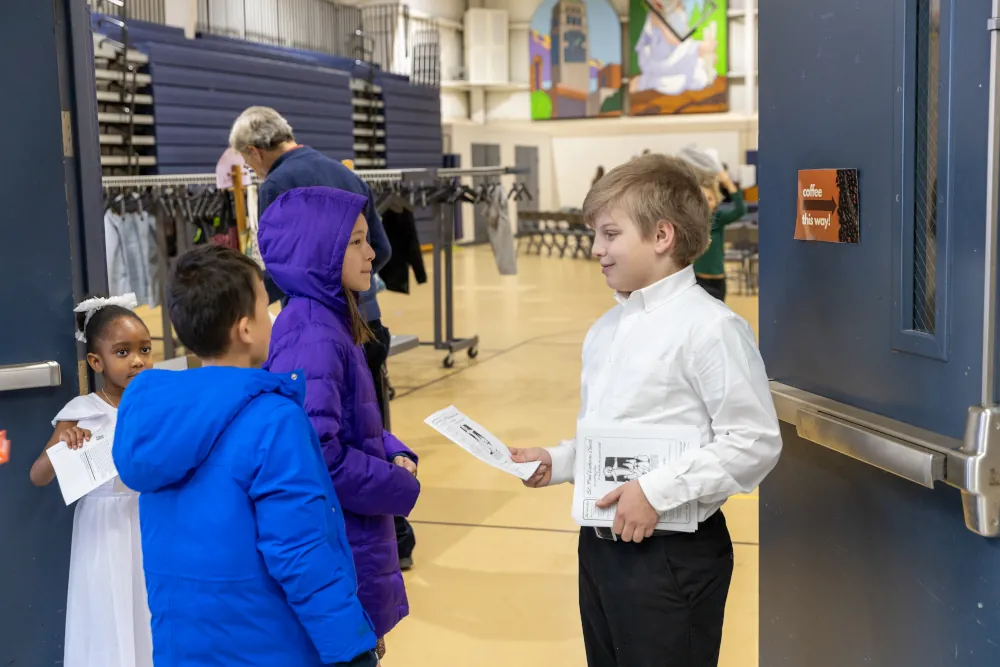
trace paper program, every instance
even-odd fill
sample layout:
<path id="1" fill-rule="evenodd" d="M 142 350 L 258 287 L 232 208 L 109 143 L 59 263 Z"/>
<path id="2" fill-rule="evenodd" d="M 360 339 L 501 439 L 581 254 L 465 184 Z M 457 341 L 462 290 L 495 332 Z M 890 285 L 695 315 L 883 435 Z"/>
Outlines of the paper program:
<path id="1" fill-rule="evenodd" d="M 612 527 L 617 507 L 597 508 L 597 501 L 619 486 L 680 459 L 687 451 L 700 446 L 700 433 L 696 427 L 610 426 L 600 427 L 581 424 L 578 429 L 574 482 L 573 517 L 579 525 Z M 656 529 L 683 532 L 694 532 L 698 525 L 697 501 L 691 501 L 660 515 Z"/>
<path id="2" fill-rule="evenodd" d="M 524 480 L 530 479 L 539 466 L 541 462 L 517 463 L 512 460 L 509 449 L 491 433 L 459 411 L 453 405 L 428 417 L 425 423 L 482 461 L 502 471 Z"/>
<path id="3" fill-rule="evenodd" d="M 112 455 L 112 449 L 114 438 L 114 429 L 105 428 L 93 432 L 90 439 L 79 449 L 75 450 L 70 449 L 65 442 L 60 442 L 50 448 L 46 452 L 53 466 L 65 503 L 69 505 L 103 484 L 117 477 L 117 472 Z"/>

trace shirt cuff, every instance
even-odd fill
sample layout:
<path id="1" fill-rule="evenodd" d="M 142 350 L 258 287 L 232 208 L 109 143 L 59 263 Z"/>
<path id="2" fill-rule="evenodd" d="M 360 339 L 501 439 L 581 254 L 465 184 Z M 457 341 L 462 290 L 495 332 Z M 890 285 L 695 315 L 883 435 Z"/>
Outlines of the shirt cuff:
<path id="1" fill-rule="evenodd" d="M 683 502 L 678 500 L 680 496 L 681 484 L 678 478 L 663 479 L 662 475 L 657 476 L 657 472 L 665 472 L 665 470 L 651 472 L 638 478 L 639 485 L 651 506 L 658 512 L 662 513 L 678 507 Z"/>
<path id="2" fill-rule="evenodd" d="M 575 441 L 562 441 L 559 446 L 547 449 L 552 459 L 552 473 L 550 485 L 572 482 L 574 477 L 575 459 L 576 450 Z"/>

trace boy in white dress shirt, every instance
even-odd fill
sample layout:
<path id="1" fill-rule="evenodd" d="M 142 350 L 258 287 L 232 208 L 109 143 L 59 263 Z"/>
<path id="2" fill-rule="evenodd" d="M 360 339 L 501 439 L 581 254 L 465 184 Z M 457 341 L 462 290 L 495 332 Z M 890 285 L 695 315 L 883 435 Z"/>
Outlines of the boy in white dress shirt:
<path id="1" fill-rule="evenodd" d="M 718 664 L 725 606 L 733 570 L 733 545 L 720 508 L 731 495 L 753 491 L 776 464 L 781 450 L 780 432 L 763 363 L 749 324 L 696 284 L 692 263 L 708 245 L 711 212 L 694 170 L 681 160 L 661 155 L 645 155 L 613 169 L 593 186 L 584 203 L 584 216 L 596 232 L 592 251 L 619 303 L 592 326 L 584 342 L 580 419 L 627 424 L 697 426 L 703 446 L 675 462 L 628 481 L 598 503 L 601 508 L 617 505 L 614 528 L 581 528 L 579 544 L 580 605 L 588 667 L 711 667 Z M 511 450 L 515 461 L 543 461 L 537 472 L 526 484 L 534 488 L 572 481 L 576 451 L 574 442 L 555 447 Z M 692 500 L 699 501 L 699 530 L 688 534 L 654 530 L 659 514 Z"/>

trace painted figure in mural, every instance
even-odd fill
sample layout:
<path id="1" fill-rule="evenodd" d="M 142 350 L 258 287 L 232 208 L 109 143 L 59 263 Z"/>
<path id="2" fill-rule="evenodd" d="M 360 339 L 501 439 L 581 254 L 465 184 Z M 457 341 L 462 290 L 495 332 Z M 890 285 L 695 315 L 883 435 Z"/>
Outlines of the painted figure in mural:
<path id="1" fill-rule="evenodd" d="M 690 18 L 695 11 L 703 11 L 710 0 L 646 0 L 649 10 L 642 33 L 635 46 L 642 75 L 632 79 L 631 93 L 653 90 L 665 95 L 676 95 L 684 92 L 701 90 L 713 84 L 717 76 L 716 68 L 717 46 L 717 25 L 715 20 L 704 26 L 701 40 L 696 40 L 691 35 Z"/>

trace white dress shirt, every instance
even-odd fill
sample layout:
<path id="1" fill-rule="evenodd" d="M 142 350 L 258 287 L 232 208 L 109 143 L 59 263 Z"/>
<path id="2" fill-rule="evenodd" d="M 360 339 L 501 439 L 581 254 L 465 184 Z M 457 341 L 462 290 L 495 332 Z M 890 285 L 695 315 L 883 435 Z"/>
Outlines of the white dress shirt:
<path id="1" fill-rule="evenodd" d="M 580 420 L 611 423 L 698 427 L 703 447 L 688 452 L 682 458 L 641 477 L 639 483 L 651 505 L 661 513 L 692 500 L 699 500 L 699 522 L 714 514 L 732 494 L 751 492 L 776 465 L 781 449 L 779 424 L 771 397 L 767 375 L 752 332 L 747 322 L 695 284 L 694 268 L 690 267 L 626 297 L 618 295 L 619 304 L 593 324 L 584 342 Z M 573 481 L 576 442 L 568 441 L 548 450 L 553 457 L 552 484 Z"/>

